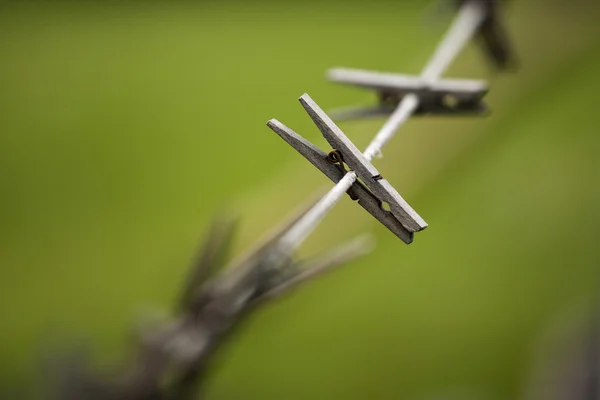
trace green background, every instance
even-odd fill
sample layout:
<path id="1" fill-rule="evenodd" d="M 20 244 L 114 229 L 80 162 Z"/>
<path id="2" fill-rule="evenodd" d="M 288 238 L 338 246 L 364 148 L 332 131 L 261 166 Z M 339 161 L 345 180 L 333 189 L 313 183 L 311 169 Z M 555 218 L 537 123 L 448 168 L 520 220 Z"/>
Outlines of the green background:
<path id="1" fill-rule="evenodd" d="M 149 309 L 170 309 L 204 230 L 215 211 L 228 209 L 243 217 L 235 251 L 241 251 L 319 189 L 330 187 L 329 181 L 265 126 L 267 120 L 275 117 L 324 149 L 328 147 L 296 99 L 307 91 L 322 108 L 373 102 L 372 93 L 326 83 L 324 72 L 334 65 L 418 74 L 444 31 L 451 17 L 433 18 L 431 4 L 416 1 L 230 2 L 201 3 L 5 3 L 0 8 L 0 385 L 7 388 L 25 385 L 35 373 L 40 356 L 56 338 L 83 337 L 89 339 L 98 363 L 118 359 L 130 342 L 133 323 Z M 218 356 L 208 390 L 210 399 L 453 398 L 517 398 L 529 385 L 536 344 L 550 321 L 564 308 L 585 299 L 593 288 L 599 259 L 600 149 L 598 95 L 600 88 L 600 7 L 589 1 L 523 0 L 510 3 L 508 25 L 522 64 L 517 73 L 495 74 L 475 45 L 466 48 L 447 76 L 488 79 L 492 89 L 486 98 L 494 113 L 484 118 L 435 118 L 411 120 L 389 144 L 376 166 L 430 225 L 410 246 L 404 245 L 346 197 L 301 249 L 302 254 L 317 252 L 365 231 L 376 235 L 377 251 L 256 312 Z M 362 149 L 383 123 L 381 119 L 339 125 Z"/>

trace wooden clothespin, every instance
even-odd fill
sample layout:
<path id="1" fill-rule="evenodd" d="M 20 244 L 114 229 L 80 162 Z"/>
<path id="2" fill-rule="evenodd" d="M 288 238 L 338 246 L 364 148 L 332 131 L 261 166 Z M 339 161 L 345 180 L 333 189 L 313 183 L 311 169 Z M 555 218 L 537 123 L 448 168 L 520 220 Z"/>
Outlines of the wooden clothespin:
<path id="1" fill-rule="evenodd" d="M 369 162 L 349 139 L 314 101 L 305 93 L 300 99 L 301 103 L 328 142 L 335 150 L 327 154 L 280 122 L 273 119 L 268 121 L 267 125 L 323 173 L 336 183 L 342 179 L 346 173 L 344 163 L 350 168 L 350 173 L 355 173 L 362 183 L 355 181 L 351 187 L 349 195 L 359 203 L 362 207 L 408 245 L 413 241 L 413 233 L 425 229 L 427 224 L 400 195 L 387 180 L 383 179 L 378 170 Z M 389 207 L 389 211 L 383 208 L 384 201 Z"/>
<path id="2" fill-rule="evenodd" d="M 442 79 L 434 81 L 425 80 L 421 77 L 399 74 L 343 68 L 335 68 L 328 71 L 327 76 L 330 81 L 374 90 L 378 96 L 379 103 L 371 107 L 354 107 L 334 110 L 329 113 L 337 121 L 375 116 L 387 116 L 395 110 L 403 97 L 411 93 L 418 97 L 418 106 L 412 115 L 436 115 L 451 116 L 482 115 L 488 110 L 482 99 L 488 91 L 488 87 L 485 81 L 461 79 Z"/>
<path id="3" fill-rule="evenodd" d="M 502 20 L 501 11 L 502 4 L 506 1 L 496 0 L 450 0 L 460 7 L 468 3 L 475 3 L 480 6 L 483 17 L 477 31 L 477 36 L 481 43 L 484 51 L 493 64 L 499 69 L 503 70 L 517 65 L 517 58 L 512 47 Z"/>

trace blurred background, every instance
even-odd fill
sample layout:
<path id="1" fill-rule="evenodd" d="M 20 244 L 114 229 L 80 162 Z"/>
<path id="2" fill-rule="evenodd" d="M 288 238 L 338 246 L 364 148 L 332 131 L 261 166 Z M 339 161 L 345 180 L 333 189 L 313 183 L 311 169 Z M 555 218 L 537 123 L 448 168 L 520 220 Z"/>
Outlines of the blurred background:
<path id="1" fill-rule="evenodd" d="M 325 109 L 375 101 L 370 92 L 327 84 L 323 73 L 334 65 L 418 74 L 455 14 L 436 15 L 429 1 L 239 1 L 214 2 L 5 2 L 0 9 L 0 391 L 15 393 L 37 379 L 39 358 L 57 338 L 81 337 L 89 341 L 96 362 L 110 366 L 127 351 L 135 318 L 150 308 L 170 310 L 207 224 L 215 211 L 230 210 L 243 218 L 235 249 L 241 251 L 319 189 L 330 187 L 330 182 L 264 125 L 275 117 L 324 149 L 328 147 L 296 99 L 306 91 Z M 516 73 L 496 74 L 475 44 L 466 49 L 446 76 L 488 79 L 492 88 L 486 99 L 493 113 L 485 118 L 413 118 L 386 148 L 376 166 L 431 226 L 407 247 L 346 197 L 301 249 L 307 255 L 363 232 L 373 232 L 377 241 L 376 252 L 298 290 L 294 295 L 257 311 L 219 354 L 208 389 L 209 399 L 364 399 L 519 399 L 530 393 L 539 361 L 557 347 L 540 345 L 551 330 L 576 331 L 586 318 L 598 280 L 600 213 L 600 114 L 597 101 L 600 88 L 600 4 L 585 0 L 520 0 L 509 3 L 507 24 L 522 64 Z M 383 123 L 383 119 L 341 123 L 346 134 L 362 149 Z"/>

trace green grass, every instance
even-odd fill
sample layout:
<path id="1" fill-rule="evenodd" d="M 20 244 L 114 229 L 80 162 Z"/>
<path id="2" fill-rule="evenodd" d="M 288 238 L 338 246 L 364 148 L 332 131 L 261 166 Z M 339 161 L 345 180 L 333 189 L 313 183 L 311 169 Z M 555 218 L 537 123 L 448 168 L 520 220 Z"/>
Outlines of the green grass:
<path id="1" fill-rule="evenodd" d="M 127 346 L 131 324 L 142 308 L 169 307 L 203 230 L 214 211 L 230 206 L 242 215 L 244 225 L 236 248 L 243 248 L 328 181 L 263 125 L 273 116 L 324 148 L 325 142 L 295 99 L 306 91 L 324 108 L 372 100 L 370 93 L 328 85 L 322 73 L 333 65 L 418 73 L 444 29 L 423 29 L 423 7 L 417 3 L 303 3 L 229 3 L 206 5 L 85 5 L 5 6 L 0 15 L 0 181 L 3 190 L 0 202 L 0 382 L 10 385 L 29 378 L 43 344 L 65 332 L 91 338 L 98 359 L 111 360 Z M 376 165 L 431 225 L 406 247 L 345 198 L 301 252 L 321 250 L 359 232 L 370 231 L 377 236 L 378 252 L 300 290 L 290 298 L 264 308 L 251 318 L 220 356 L 210 389 L 210 398 L 423 398 L 459 388 L 475 388 L 502 398 L 514 398 L 526 383 L 532 349 L 545 324 L 566 304 L 586 296 L 592 286 L 600 254 L 597 243 L 599 221 L 600 120 L 594 100 L 600 87 L 600 27 L 596 24 L 598 11 L 583 3 L 528 1 L 512 4 L 510 25 L 523 65 L 516 75 L 491 75 L 475 46 L 466 50 L 451 72 L 457 76 L 488 77 L 493 88 L 487 99 L 494 112 L 489 118 L 412 120 L 390 144 Z M 364 147 L 383 120 L 342 124 L 347 134 Z"/>

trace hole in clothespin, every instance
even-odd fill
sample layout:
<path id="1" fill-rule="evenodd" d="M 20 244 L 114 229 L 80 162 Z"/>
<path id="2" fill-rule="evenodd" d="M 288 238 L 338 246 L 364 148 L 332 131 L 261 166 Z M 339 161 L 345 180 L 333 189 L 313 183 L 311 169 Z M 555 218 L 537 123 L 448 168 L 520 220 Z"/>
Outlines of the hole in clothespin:
<path id="1" fill-rule="evenodd" d="M 447 94 L 442 97 L 442 104 L 446 107 L 450 109 L 456 109 L 459 105 L 459 101 L 456 96 L 455 96 L 451 94 Z"/>
<path id="2" fill-rule="evenodd" d="M 391 210 L 389 203 L 385 202 L 386 201 L 381 201 L 381 208 L 386 211 L 390 212 Z"/>

